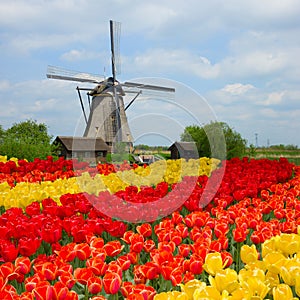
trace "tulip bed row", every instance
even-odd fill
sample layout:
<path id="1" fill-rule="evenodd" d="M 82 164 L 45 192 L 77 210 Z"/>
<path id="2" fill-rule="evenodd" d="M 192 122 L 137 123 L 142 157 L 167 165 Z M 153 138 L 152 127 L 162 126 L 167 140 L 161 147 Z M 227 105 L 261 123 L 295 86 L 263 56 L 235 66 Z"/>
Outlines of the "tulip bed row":
<path id="1" fill-rule="evenodd" d="M 0 219 L 0 299 L 143 299 L 252 299 L 277 298 L 292 299 L 299 291 L 300 257 L 299 253 L 300 245 L 297 228 L 300 224 L 300 169 L 283 158 L 278 161 L 263 160 L 233 159 L 225 162 L 203 158 L 186 162 L 182 160 L 166 162 L 151 166 L 131 166 L 125 163 L 117 166 L 105 165 L 89 168 L 87 164 L 62 160 L 54 161 L 49 157 L 46 161 L 38 160 L 32 163 L 12 160 L 0 162 L 0 193 L 2 208 Z M 12 202 L 7 202 L 19 188 L 18 197 Z M 33 186 L 40 188 L 39 192 L 30 192 L 36 190 Z M 160 201 L 159 211 L 156 204 Z M 58 188 L 65 183 L 65 188 Z M 255 278 L 248 280 L 248 276 Z"/>

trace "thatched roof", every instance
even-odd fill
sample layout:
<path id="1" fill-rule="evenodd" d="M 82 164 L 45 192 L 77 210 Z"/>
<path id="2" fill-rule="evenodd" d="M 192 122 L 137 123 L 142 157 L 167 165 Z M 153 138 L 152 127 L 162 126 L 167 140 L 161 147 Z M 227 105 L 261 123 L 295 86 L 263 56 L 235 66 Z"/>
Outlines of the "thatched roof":
<path id="1" fill-rule="evenodd" d="M 59 143 L 65 146 L 65 148 L 69 151 L 110 151 L 110 147 L 100 138 L 81 137 L 65 136 L 57 136 L 54 142 Z"/>

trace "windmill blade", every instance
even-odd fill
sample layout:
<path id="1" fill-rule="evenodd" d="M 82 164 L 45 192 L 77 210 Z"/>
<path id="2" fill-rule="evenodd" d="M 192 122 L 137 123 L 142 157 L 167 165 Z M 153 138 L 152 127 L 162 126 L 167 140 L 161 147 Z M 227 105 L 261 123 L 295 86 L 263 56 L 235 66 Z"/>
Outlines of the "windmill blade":
<path id="1" fill-rule="evenodd" d="M 175 92 L 175 88 L 171 88 L 162 86 L 152 85 L 139 83 L 129 82 L 125 82 L 121 85 L 129 88 L 146 89 L 155 91 L 170 92 L 174 93 Z"/>
<path id="2" fill-rule="evenodd" d="M 110 31 L 111 51 L 111 55 L 112 73 L 114 81 L 116 80 L 116 75 L 121 73 L 120 53 L 120 41 L 121 27 L 121 23 L 119 22 L 114 21 L 110 20 Z"/>
<path id="3" fill-rule="evenodd" d="M 47 71 L 47 78 L 57 79 L 64 80 L 82 82 L 96 83 L 97 84 L 103 81 L 104 80 L 104 76 L 100 75 L 83 72 L 74 71 L 54 66 L 48 66 Z"/>

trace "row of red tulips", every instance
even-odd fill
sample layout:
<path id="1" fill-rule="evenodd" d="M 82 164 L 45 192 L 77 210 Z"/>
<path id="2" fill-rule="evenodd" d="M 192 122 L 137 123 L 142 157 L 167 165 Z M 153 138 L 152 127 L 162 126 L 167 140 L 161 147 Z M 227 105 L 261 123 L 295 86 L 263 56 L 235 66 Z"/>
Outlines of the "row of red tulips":
<path id="1" fill-rule="evenodd" d="M 48 156 L 46 160 L 42 160 L 38 158 L 31 162 L 24 160 L 16 160 L 0 161 L 0 183 L 4 182 L 8 182 L 11 186 L 15 186 L 16 183 L 25 181 L 28 182 L 53 181 L 59 178 L 68 178 L 79 175 L 84 172 L 89 172 L 92 176 L 98 174 L 102 174 L 106 175 L 120 171 L 128 170 L 139 166 L 135 164 L 131 165 L 126 162 L 119 164 L 112 164 L 108 163 L 104 164 L 99 164 L 95 167 L 90 167 L 87 162 L 81 162 L 75 159 L 71 160 L 67 160 L 61 157 L 55 161 L 52 156 Z"/>
<path id="2" fill-rule="evenodd" d="M 182 182 L 169 186 L 164 182 L 155 187 L 146 187 L 139 189 L 131 187 L 112 195 L 104 191 L 97 196 L 84 193 L 62 195 L 60 206 L 51 199 L 42 200 L 42 204 L 35 202 L 26 207 L 25 212 L 18 208 L 13 208 L 3 212 L 0 218 L 0 255 L 3 262 L 0 267 L 0 299 L 79 299 L 79 295 L 101 299 L 105 297 L 121 297 L 131 299 L 152 299 L 156 293 L 174 288 L 181 282 L 186 282 L 194 278 L 205 278 L 206 274 L 203 268 L 205 257 L 209 252 L 217 251 L 221 253 L 224 264 L 239 270 L 242 264 L 238 254 L 242 243 L 252 243 L 260 244 L 268 238 L 281 232 L 296 232 L 300 221 L 298 197 L 300 190 L 300 170 L 285 159 L 278 161 L 263 160 L 233 159 L 224 164 L 210 176 L 186 177 Z M 133 221 L 144 212 L 138 211 L 141 205 L 148 204 L 145 218 L 152 214 L 153 223 L 134 224 L 112 219 L 103 213 L 115 213 L 116 218 L 124 215 L 124 210 L 130 203 L 130 212 L 126 216 L 133 216 Z M 111 205 L 115 205 L 114 201 L 127 204 L 114 210 L 123 212 L 121 216 L 110 210 Z M 161 199 L 166 203 L 158 212 L 155 205 Z M 170 209 L 168 217 L 154 221 L 160 214 L 164 215 Z M 221 183 L 217 191 L 214 185 L 220 181 L 219 174 L 223 175 Z M 170 213 L 178 203 L 180 207 L 176 212 Z"/>

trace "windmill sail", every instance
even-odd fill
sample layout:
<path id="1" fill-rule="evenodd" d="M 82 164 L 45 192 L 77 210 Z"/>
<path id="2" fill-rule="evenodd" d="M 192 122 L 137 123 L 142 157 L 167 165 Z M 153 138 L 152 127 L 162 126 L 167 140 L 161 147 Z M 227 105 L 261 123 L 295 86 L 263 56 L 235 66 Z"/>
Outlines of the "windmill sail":
<path id="1" fill-rule="evenodd" d="M 104 76 L 89 73 L 81 72 L 70 70 L 55 66 L 48 66 L 47 71 L 47 75 L 46 73 L 47 78 L 64 80 L 73 81 L 83 82 L 94 83 L 99 83 L 103 81 L 104 80 Z"/>

